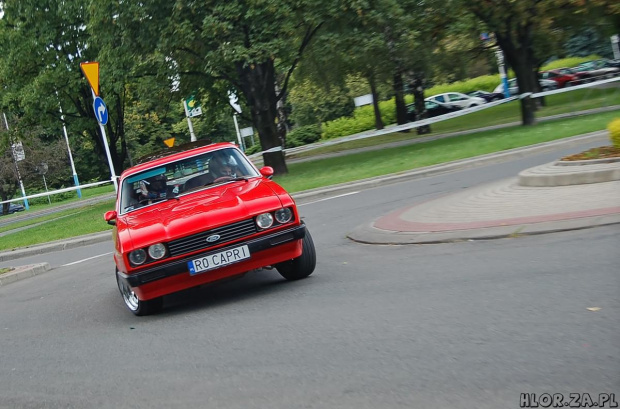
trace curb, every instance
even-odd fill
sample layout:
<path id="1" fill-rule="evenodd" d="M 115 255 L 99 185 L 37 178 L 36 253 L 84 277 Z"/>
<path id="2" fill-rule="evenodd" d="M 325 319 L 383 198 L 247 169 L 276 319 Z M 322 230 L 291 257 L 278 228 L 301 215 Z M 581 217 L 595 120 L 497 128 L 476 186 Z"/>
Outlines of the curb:
<path id="1" fill-rule="evenodd" d="M 48 263 L 39 263 L 35 264 L 17 267 L 13 270 L 9 272 L 4 274 L 0 274 L 0 287 L 7 285 L 20 280 L 36 276 L 44 273 L 52 269 Z"/>
<path id="2" fill-rule="evenodd" d="M 620 224 L 620 214 L 613 214 L 609 215 L 599 216 L 518 225 L 490 227 L 477 229 L 459 230 L 447 232 L 398 232 L 379 229 L 373 226 L 374 222 L 365 223 L 346 235 L 351 240 L 362 244 L 381 245 L 435 244 L 461 242 L 466 241 L 487 240 L 505 238 L 517 238 L 521 236 L 542 234 L 585 229 L 610 225 Z"/>
<path id="3" fill-rule="evenodd" d="M 22 248 L 18 248 L 12 251 L 0 253 L 0 261 L 7 261 L 21 258 L 39 254 L 43 254 L 55 251 L 65 250 L 98 243 L 109 240 L 112 238 L 110 230 L 106 232 L 81 236 L 71 239 L 57 241 L 35 246 Z"/>
<path id="4" fill-rule="evenodd" d="M 463 170 L 507 161 L 524 157 L 534 153 L 541 153 L 555 149 L 559 146 L 568 147 L 599 138 L 607 140 L 607 131 L 603 130 L 582 135 L 508 150 L 497 153 L 492 153 L 442 164 L 430 166 L 414 170 L 388 175 L 379 176 L 358 181 L 339 184 L 324 188 L 312 189 L 290 194 L 298 204 L 302 204 L 326 197 L 358 191 L 362 189 L 367 189 L 441 174 L 459 170 Z M 0 262 L 5 261 L 93 244 L 109 240 L 111 236 L 111 231 L 78 237 L 67 240 L 48 243 L 25 248 L 19 248 L 12 251 L 0 253 Z"/>
<path id="5" fill-rule="evenodd" d="M 370 178 L 358 181 L 339 184 L 324 188 L 312 189 L 290 195 L 297 201 L 301 203 L 333 195 L 349 193 L 362 189 L 366 189 L 440 174 L 504 162 L 510 160 L 522 158 L 533 153 L 543 153 L 555 149 L 559 146 L 570 147 L 591 139 L 603 138 L 607 139 L 608 131 L 597 131 L 588 134 L 512 149 L 496 153 L 492 153 L 446 163 L 398 173 Z"/>

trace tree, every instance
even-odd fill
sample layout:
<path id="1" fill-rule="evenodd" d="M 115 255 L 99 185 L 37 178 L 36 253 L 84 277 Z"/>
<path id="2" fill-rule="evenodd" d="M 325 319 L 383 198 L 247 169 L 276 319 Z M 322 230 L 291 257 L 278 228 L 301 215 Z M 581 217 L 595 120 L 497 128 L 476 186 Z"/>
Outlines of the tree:
<path id="1" fill-rule="evenodd" d="M 287 173 L 287 168 L 282 151 L 277 150 L 283 143 L 283 137 L 278 130 L 278 102 L 286 95 L 290 77 L 325 17 L 335 6 L 326 1 L 308 0 L 293 3 L 276 0 L 249 3 L 241 1 L 224 2 L 211 0 L 203 2 L 178 1 L 169 16 L 158 23 L 167 25 L 162 31 L 160 52 L 171 60 L 170 68 L 172 76 L 179 75 L 181 91 L 194 92 L 198 90 L 216 90 L 218 82 L 226 84 L 228 91 L 218 98 L 228 100 L 228 92 L 236 94 L 247 108 L 253 124 L 258 133 L 263 150 L 272 150 L 263 155 L 265 164 L 273 167 L 277 174 Z"/>

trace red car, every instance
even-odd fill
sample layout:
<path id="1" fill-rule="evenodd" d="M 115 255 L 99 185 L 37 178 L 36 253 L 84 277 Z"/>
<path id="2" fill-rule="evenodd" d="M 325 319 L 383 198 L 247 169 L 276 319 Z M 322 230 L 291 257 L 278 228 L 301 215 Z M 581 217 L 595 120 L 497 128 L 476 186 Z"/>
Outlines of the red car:
<path id="1" fill-rule="evenodd" d="M 566 86 L 575 85 L 577 80 L 578 82 L 581 78 L 579 76 L 572 73 L 566 69 L 553 69 L 555 70 L 544 71 L 539 73 L 541 79 L 554 80 L 557 84 L 558 88 L 562 88 Z"/>
<path id="2" fill-rule="evenodd" d="M 218 143 L 170 154 L 133 167 L 123 172 L 120 178 L 116 209 L 105 214 L 105 220 L 114 226 L 116 280 L 125 305 L 136 315 L 146 315 L 160 311 L 163 306 L 163 296 L 186 289 L 246 273 L 255 269 L 274 266 L 286 280 L 295 280 L 307 277 L 314 271 L 316 260 L 314 245 L 308 229 L 301 220 L 294 201 L 286 191 L 271 179 L 273 168 L 264 166 L 259 171 L 235 145 L 228 143 Z"/>

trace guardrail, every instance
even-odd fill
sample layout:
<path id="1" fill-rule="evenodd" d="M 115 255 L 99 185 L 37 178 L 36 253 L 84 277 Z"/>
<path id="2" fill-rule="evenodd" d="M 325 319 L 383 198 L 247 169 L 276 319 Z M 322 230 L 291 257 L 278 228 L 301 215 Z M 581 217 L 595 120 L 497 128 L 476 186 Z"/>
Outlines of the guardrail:
<path id="1" fill-rule="evenodd" d="M 3 205 L 5 203 L 9 203 L 23 201 L 24 199 L 28 199 L 42 197 L 73 191 L 80 189 L 82 189 L 113 183 L 109 179 L 108 181 L 96 182 L 81 185 L 76 187 L 72 187 L 60 189 L 52 191 L 30 195 L 24 197 L 20 197 L 4 201 L 0 201 L 0 205 Z"/>

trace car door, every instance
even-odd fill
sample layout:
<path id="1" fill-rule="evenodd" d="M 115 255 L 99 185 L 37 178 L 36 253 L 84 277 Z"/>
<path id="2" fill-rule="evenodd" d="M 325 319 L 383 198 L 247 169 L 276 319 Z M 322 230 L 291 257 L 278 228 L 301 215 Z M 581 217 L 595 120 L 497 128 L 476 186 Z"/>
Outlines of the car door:
<path id="1" fill-rule="evenodd" d="M 466 96 L 462 94 L 456 93 L 448 93 L 449 103 L 450 105 L 455 106 L 462 108 L 467 108 L 470 104 L 470 99 Z"/>

